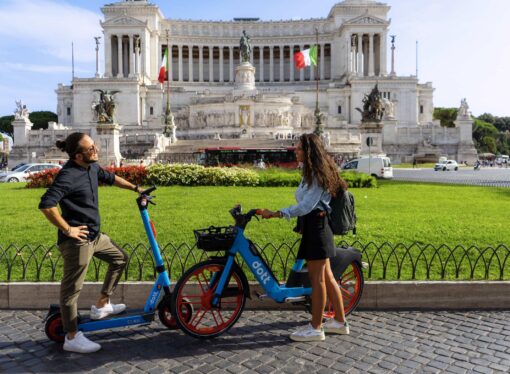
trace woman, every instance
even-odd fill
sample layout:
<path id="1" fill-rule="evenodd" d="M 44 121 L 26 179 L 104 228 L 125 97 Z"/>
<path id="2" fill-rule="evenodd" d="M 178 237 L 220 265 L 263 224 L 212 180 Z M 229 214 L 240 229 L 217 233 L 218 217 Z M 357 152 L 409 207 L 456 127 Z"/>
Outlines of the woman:
<path id="1" fill-rule="evenodd" d="M 333 235 L 328 220 L 326 209 L 330 210 L 329 204 L 332 195 L 336 195 L 340 189 L 347 189 L 347 184 L 339 177 L 337 169 L 334 163 L 328 155 L 319 136 L 312 134 L 303 134 L 295 150 L 297 160 L 302 166 L 302 180 L 295 194 L 297 204 L 274 212 L 266 209 L 262 213 L 263 218 L 286 218 L 299 217 L 302 236 L 297 258 L 306 260 L 312 287 L 312 318 L 311 323 L 297 330 L 289 336 L 293 341 L 320 341 L 325 339 L 325 333 L 340 334 L 349 334 L 349 326 L 345 318 L 342 297 L 337 283 L 331 271 L 329 258 L 334 256 L 335 249 Z M 333 305 L 336 317 L 322 325 L 323 313 L 326 303 L 326 296 Z"/>

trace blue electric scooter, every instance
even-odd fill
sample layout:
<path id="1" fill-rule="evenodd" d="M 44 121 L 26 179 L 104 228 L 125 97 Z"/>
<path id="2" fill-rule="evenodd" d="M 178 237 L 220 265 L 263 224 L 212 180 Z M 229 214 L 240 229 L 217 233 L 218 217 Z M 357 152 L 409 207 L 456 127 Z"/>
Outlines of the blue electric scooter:
<path id="1" fill-rule="evenodd" d="M 78 330 L 86 332 L 114 328 L 136 325 L 145 325 L 149 324 L 154 320 L 157 309 L 160 321 L 169 329 L 178 329 L 175 319 L 171 316 L 171 302 L 170 279 L 164 264 L 159 247 L 156 241 L 156 234 L 154 226 L 149 217 L 148 210 L 148 204 L 156 204 L 152 201 L 155 197 L 150 195 L 157 188 L 154 186 L 142 192 L 136 200 L 155 261 L 156 266 L 156 270 L 159 274 L 157 278 L 143 310 L 129 310 L 121 314 L 115 315 L 99 320 L 91 320 L 88 315 L 80 315 L 78 318 Z M 64 342 L 65 336 L 63 329 L 60 308 L 59 304 L 51 304 L 45 320 L 45 332 L 48 338 L 56 342 Z M 181 305 L 181 313 L 188 314 L 190 319 L 193 312 L 192 305 Z M 160 299 L 162 289 L 164 294 Z"/>

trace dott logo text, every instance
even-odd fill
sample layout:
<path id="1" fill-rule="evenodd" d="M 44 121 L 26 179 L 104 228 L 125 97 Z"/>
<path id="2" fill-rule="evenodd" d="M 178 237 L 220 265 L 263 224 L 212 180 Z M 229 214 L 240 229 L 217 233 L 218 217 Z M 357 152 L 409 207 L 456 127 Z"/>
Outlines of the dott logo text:
<path id="1" fill-rule="evenodd" d="M 262 268 L 262 264 L 258 261 L 254 261 L 252 264 L 252 266 L 255 270 L 257 274 L 258 275 L 259 275 L 263 284 L 265 284 L 270 280 L 270 276 L 267 271 L 266 271 Z"/>

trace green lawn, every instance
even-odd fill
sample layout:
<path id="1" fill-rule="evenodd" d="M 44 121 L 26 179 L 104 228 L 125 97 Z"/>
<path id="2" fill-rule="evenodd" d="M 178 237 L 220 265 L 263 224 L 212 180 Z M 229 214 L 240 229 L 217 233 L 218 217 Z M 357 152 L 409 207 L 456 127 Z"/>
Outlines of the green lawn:
<path id="1" fill-rule="evenodd" d="M 403 243 L 402 251 L 416 243 L 423 246 L 429 244 L 437 248 L 444 244 L 452 248 L 457 246 L 485 248 L 510 243 L 510 232 L 507 228 L 510 208 L 510 189 L 409 183 L 383 181 L 377 189 L 351 189 L 356 198 L 358 221 L 358 235 L 341 238 L 351 243 L 357 240 L 364 246 L 368 246 L 368 256 L 382 264 L 372 271 L 372 279 L 396 279 L 398 275 L 395 269 L 398 262 L 384 243 Z M 293 203 L 294 187 L 161 187 L 155 193 L 157 206 L 151 206 L 150 213 L 158 232 L 158 242 L 165 244 L 170 242 L 174 245 L 194 244 L 193 229 L 207 227 L 211 225 L 228 225 L 233 222 L 227 210 L 239 202 L 246 208 L 264 208 L 277 209 Z M 12 243 L 18 247 L 25 244 L 51 246 L 56 238 L 56 231 L 36 208 L 44 189 L 25 189 L 23 184 L 0 184 L 0 209 L 3 213 L 0 235 L 0 247 L 5 248 Z M 100 202 L 103 224 L 102 229 L 120 244 L 134 245 L 147 242 L 136 205 L 134 193 L 110 187 L 100 187 Z M 253 241 L 262 246 L 268 243 L 279 245 L 283 243 L 292 244 L 300 237 L 291 231 L 294 223 L 275 219 L 251 223 L 246 233 Z M 411 278 L 412 265 L 402 267 L 401 278 Z M 445 268 L 450 274 L 446 276 L 454 279 L 455 269 L 454 262 L 450 261 Z M 418 265 L 420 251 L 414 247 L 409 251 Z M 421 268 L 416 271 L 415 277 L 426 278 L 426 270 Z M 441 269 L 432 269 L 430 278 L 440 277 Z M 378 249 L 389 261 L 385 264 L 378 260 Z M 483 270 L 476 270 L 474 278 L 484 278 Z M 460 278 L 470 278 L 469 271 L 461 270 Z M 443 260 L 448 256 L 449 249 L 440 249 Z M 0 260 L 0 281 L 4 273 Z M 477 254 L 472 249 L 469 256 Z M 384 275 L 384 267 L 388 268 Z"/>

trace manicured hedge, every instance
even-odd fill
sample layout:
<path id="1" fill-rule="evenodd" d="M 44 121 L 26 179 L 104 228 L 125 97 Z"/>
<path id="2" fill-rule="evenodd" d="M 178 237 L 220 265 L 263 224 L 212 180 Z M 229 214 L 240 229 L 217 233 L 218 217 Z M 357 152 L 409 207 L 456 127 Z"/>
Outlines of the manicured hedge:
<path id="1" fill-rule="evenodd" d="M 155 164 L 148 167 L 141 166 L 107 167 L 105 169 L 135 184 L 147 186 L 151 185 L 166 186 L 178 185 L 185 186 L 250 186 L 273 187 L 293 187 L 298 186 L 302 176 L 298 170 L 276 169 L 257 170 L 248 168 L 228 167 L 207 167 L 191 164 Z M 366 188 L 377 187 L 377 182 L 375 178 L 365 174 L 350 172 L 342 172 L 341 176 L 348 182 L 350 188 Z M 50 169 L 28 177 L 27 188 L 46 188 L 50 186 L 59 169 Z"/>

